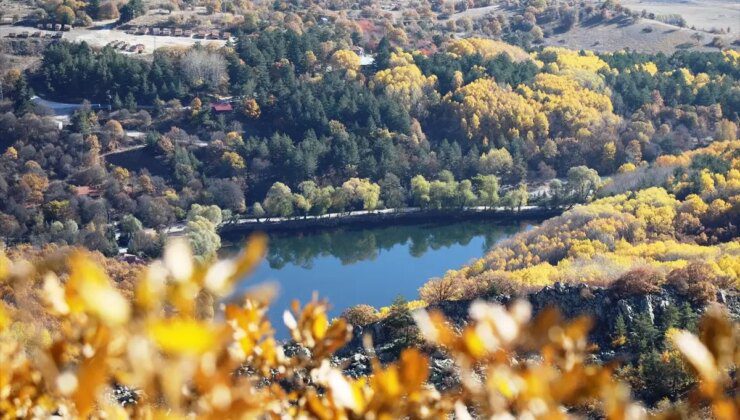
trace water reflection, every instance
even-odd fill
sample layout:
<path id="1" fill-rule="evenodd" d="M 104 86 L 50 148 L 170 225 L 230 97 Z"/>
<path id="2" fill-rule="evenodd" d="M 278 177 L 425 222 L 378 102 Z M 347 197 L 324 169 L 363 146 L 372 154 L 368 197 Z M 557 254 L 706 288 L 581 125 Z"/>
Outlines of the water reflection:
<path id="1" fill-rule="evenodd" d="M 267 258 L 270 268 L 278 270 L 289 264 L 312 270 L 316 258 L 333 257 L 339 260 L 342 265 L 350 265 L 362 261 L 375 261 L 382 250 L 387 251 L 398 245 L 407 245 L 410 257 L 419 258 L 431 250 L 437 250 L 456 245 L 468 246 L 473 238 L 482 237 L 481 255 L 499 241 L 520 230 L 531 222 L 509 223 L 504 224 L 487 221 L 469 221 L 443 224 L 427 224 L 373 228 L 358 228 L 348 227 L 312 232 L 275 233 L 270 235 L 269 250 Z M 230 253 L 242 242 L 236 238 L 225 238 L 225 249 Z"/>
<path id="2" fill-rule="evenodd" d="M 325 231 L 280 233 L 271 234 L 268 255 L 251 276 L 240 283 L 237 294 L 259 283 L 274 282 L 279 286 L 280 293 L 270 307 L 268 315 L 280 338 L 288 334 L 282 323 L 282 312 L 296 299 L 303 303 L 310 300 L 314 292 L 331 303 L 330 316 L 338 316 L 345 308 L 363 303 L 378 307 L 389 305 L 398 295 L 410 300 L 418 298 L 418 288 L 431 278 L 441 276 L 448 270 L 457 268 L 481 256 L 498 242 L 520 231 L 533 226 L 534 222 L 459 221 L 454 223 L 405 225 L 362 229 L 349 227 Z M 224 244 L 234 244 L 221 249 L 223 254 L 237 253 L 244 239 L 237 236 L 224 237 Z"/>

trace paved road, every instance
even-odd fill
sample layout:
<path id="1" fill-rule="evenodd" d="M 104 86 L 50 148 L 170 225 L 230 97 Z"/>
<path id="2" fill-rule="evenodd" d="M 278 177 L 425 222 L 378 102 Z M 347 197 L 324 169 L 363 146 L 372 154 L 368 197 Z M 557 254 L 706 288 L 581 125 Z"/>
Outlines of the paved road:
<path id="1" fill-rule="evenodd" d="M 55 115 L 60 116 L 64 116 L 68 117 L 72 114 L 78 109 L 82 107 L 82 103 L 75 104 L 71 103 L 65 103 L 52 101 L 44 99 L 38 96 L 35 96 L 30 99 L 34 104 L 51 109 Z M 92 109 L 98 109 L 103 106 L 100 104 L 91 104 Z"/>

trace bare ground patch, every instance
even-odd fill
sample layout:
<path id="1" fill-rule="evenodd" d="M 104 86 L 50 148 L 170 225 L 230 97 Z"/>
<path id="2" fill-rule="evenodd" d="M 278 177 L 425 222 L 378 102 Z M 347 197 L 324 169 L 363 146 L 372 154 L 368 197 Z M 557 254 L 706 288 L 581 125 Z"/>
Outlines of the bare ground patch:
<path id="1" fill-rule="evenodd" d="M 618 51 L 626 48 L 637 51 L 649 53 L 661 52 L 670 54 L 679 49 L 687 49 L 708 51 L 713 50 L 717 52 L 717 48 L 708 46 L 714 36 L 705 32 L 682 28 L 646 19 L 642 19 L 632 24 L 603 24 L 585 27 L 578 26 L 563 34 L 557 34 L 545 39 L 546 45 L 561 46 L 573 49 L 582 49 L 603 52 Z M 721 36 L 727 46 L 731 46 L 734 36 L 730 34 Z"/>

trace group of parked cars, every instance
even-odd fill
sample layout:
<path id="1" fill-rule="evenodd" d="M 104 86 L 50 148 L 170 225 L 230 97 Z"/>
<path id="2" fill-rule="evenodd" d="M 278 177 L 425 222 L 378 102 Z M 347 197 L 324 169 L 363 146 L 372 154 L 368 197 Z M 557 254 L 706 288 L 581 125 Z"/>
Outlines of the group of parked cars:
<path id="1" fill-rule="evenodd" d="M 62 31 L 69 31 L 73 28 L 70 24 L 48 23 L 38 23 L 36 26 L 38 30 L 33 32 L 29 31 L 13 32 L 8 33 L 7 37 L 12 38 L 35 38 L 56 39 L 60 39 L 64 36 Z"/>
<path id="2" fill-rule="evenodd" d="M 27 31 L 24 31 L 16 33 L 14 32 L 9 32 L 6 37 L 13 38 L 32 38 L 55 39 L 60 39 L 64 36 L 62 32 L 47 32 L 37 31 L 33 32 Z"/>
<path id="3" fill-rule="evenodd" d="M 126 30 L 127 33 L 135 35 L 169 36 L 204 39 L 221 39 L 228 40 L 231 36 L 231 32 L 222 32 L 218 30 L 200 30 L 196 31 L 188 29 L 176 28 L 164 28 L 156 27 L 152 28 L 148 27 L 133 27 Z"/>

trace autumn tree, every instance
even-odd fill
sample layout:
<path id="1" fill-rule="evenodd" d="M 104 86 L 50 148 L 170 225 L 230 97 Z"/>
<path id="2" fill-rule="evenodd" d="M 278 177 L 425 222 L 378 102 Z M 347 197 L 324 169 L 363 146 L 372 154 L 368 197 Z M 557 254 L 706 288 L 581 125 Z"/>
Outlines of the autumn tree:
<path id="1" fill-rule="evenodd" d="M 413 200 L 414 204 L 420 207 L 424 208 L 428 206 L 430 201 L 430 183 L 421 175 L 417 175 L 411 179 L 411 193 Z"/>
<path id="2" fill-rule="evenodd" d="M 342 49 L 334 52 L 330 59 L 330 63 L 334 69 L 346 71 L 349 78 L 355 78 L 360 68 L 360 58 L 354 51 Z"/>
<path id="3" fill-rule="evenodd" d="M 497 206 L 499 202 L 499 186 L 498 179 L 493 175 L 478 175 L 473 180 L 478 197 L 478 204 L 488 208 Z"/>
<path id="4" fill-rule="evenodd" d="M 522 183 L 517 188 L 508 190 L 504 196 L 502 200 L 506 207 L 520 211 L 522 207 L 527 205 L 529 196 L 526 185 Z"/>
<path id="5" fill-rule="evenodd" d="M 280 182 L 276 182 L 270 188 L 263 203 L 263 207 L 267 215 L 274 217 L 288 217 L 293 214 L 294 210 L 293 194 L 288 186 Z"/>
<path id="6" fill-rule="evenodd" d="M 582 202 L 587 200 L 589 196 L 597 190 L 601 184 L 601 180 L 596 170 L 583 166 L 579 166 L 568 169 L 567 178 L 567 186 L 575 201 Z"/>
<path id="7" fill-rule="evenodd" d="M 241 110 L 242 114 L 249 118 L 254 120 L 259 118 L 261 114 L 261 110 L 257 101 L 253 98 L 243 98 L 241 105 Z"/>
<path id="8" fill-rule="evenodd" d="M 202 206 L 197 204 L 193 204 L 188 212 L 186 222 L 185 235 L 188 239 L 195 255 L 208 259 L 215 257 L 217 252 L 221 245 L 221 240 L 217 230 L 222 221 L 222 213 L 220 208 L 214 205 L 208 206 Z"/>
<path id="9" fill-rule="evenodd" d="M 341 191 L 345 194 L 348 204 L 353 207 L 359 207 L 365 210 L 373 210 L 377 207 L 380 195 L 380 188 L 377 184 L 373 183 L 368 179 L 351 178 L 342 184 Z"/>
<path id="10" fill-rule="evenodd" d="M 426 107 L 426 103 L 433 99 L 436 93 L 434 89 L 437 81 L 436 76 L 425 76 L 418 67 L 414 64 L 412 59 L 406 59 L 394 53 L 390 59 L 393 67 L 377 72 L 373 79 L 373 85 L 381 89 L 387 95 L 400 103 L 407 109 L 418 115 L 422 114 Z"/>

